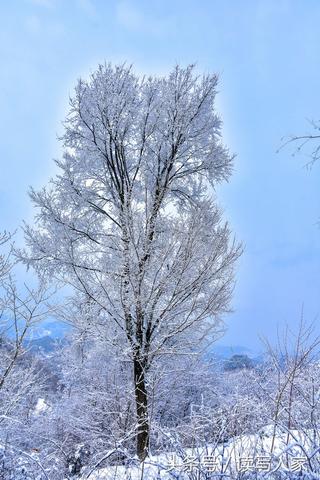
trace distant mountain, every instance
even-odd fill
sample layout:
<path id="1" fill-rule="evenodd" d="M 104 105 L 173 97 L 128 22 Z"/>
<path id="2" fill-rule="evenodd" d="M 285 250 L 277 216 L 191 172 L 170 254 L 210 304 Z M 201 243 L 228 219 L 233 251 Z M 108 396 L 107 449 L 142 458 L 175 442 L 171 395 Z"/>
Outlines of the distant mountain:
<path id="1" fill-rule="evenodd" d="M 237 345 L 231 346 L 218 345 L 214 345 L 211 351 L 211 355 L 212 354 L 220 359 L 228 359 L 235 355 L 246 355 L 250 358 L 254 358 L 259 354 L 256 352 L 254 352 L 250 349 L 246 347 Z"/>
<path id="2" fill-rule="evenodd" d="M 51 337 L 55 339 L 60 339 L 64 338 L 65 334 L 69 331 L 71 327 L 62 322 L 50 319 L 40 324 L 36 331 L 34 333 L 34 338 L 39 338 L 39 339 L 47 336 Z"/>
<path id="3" fill-rule="evenodd" d="M 70 327 L 60 322 L 50 321 L 46 322 L 37 330 L 36 335 L 32 339 L 28 341 L 28 346 L 32 352 L 37 352 L 50 353 L 54 351 L 58 345 L 65 342 L 65 335 L 70 329 Z M 260 362 L 262 357 L 260 352 L 254 351 L 242 345 L 226 345 L 214 344 L 207 354 L 208 357 L 213 357 L 220 361 L 226 361 L 236 355 L 244 355 L 256 362 Z"/>
<path id="4" fill-rule="evenodd" d="M 42 353 L 47 354 L 53 352 L 61 342 L 64 343 L 64 340 L 59 339 L 55 338 L 50 335 L 46 335 L 41 337 L 32 339 L 33 340 L 29 340 L 26 346 L 31 352 L 38 353 Z"/>
<path id="5" fill-rule="evenodd" d="M 243 367 L 256 366 L 263 363 L 265 359 L 263 354 L 261 352 L 255 351 L 247 347 L 239 345 L 221 345 L 217 344 L 212 346 L 211 350 L 206 354 L 207 358 L 212 360 L 219 365 L 224 369 L 231 369 L 238 364 Z"/>

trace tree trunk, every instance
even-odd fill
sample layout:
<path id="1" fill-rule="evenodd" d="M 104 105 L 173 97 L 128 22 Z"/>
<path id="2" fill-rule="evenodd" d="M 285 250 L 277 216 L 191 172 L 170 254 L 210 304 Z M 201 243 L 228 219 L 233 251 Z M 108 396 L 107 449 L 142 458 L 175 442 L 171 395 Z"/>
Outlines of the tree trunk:
<path id="1" fill-rule="evenodd" d="M 137 455 L 141 462 L 145 460 L 146 456 L 148 455 L 149 443 L 149 430 L 148 407 L 148 398 L 145 381 L 145 372 L 141 360 L 138 358 L 134 358 L 134 376 L 135 398 L 136 402 L 137 422 L 137 434 L 136 438 L 137 442 Z"/>

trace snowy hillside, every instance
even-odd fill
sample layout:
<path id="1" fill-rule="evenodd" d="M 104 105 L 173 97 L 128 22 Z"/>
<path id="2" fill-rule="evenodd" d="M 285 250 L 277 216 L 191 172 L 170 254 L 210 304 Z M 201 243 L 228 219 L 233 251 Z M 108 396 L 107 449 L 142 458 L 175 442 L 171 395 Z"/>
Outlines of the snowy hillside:
<path id="1" fill-rule="evenodd" d="M 319 479 L 319 475 L 313 472 L 310 460 L 318 455 L 319 448 L 312 445 L 313 432 L 302 433 L 297 431 L 279 433 L 275 436 L 274 426 L 270 425 L 262 429 L 255 435 L 242 435 L 231 440 L 227 443 L 216 445 L 211 445 L 201 448 L 189 448 L 179 452 L 150 456 L 142 466 L 137 461 L 135 466 L 133 460 L 129 461 L 127 466 L 117 465 L 101 468 L 85 470 L 80 479 L 101 480 L 109 480 L 113 479 L 126 480 L 157 480 L 161 479 L 165 480 L 176 479 L 182 480 L 227 478 L 231 479 L 244 478 L 289 478 Z M 111 459 L 116 453 L 111 451 L 104 457 Z"/>

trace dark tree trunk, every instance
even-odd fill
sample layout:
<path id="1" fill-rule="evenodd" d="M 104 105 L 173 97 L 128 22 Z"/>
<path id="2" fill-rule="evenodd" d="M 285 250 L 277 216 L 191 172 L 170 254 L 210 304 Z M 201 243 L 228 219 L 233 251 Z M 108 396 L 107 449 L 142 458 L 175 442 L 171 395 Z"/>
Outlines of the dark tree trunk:
<path id="1" fill-rule="evenodd" d="M 145 381 L 145 371 L 142 363 L 139 358 L 134 358 L 134 376 L 135 398 L 136 402 L 137 424 L 137 434 L 136 438 L 137 442 L 137 454 L 140 461 L 144 461 L 148 454 L 149 444 L 149 430 L 148 407 L 148 398 L 146 386 Z"/>

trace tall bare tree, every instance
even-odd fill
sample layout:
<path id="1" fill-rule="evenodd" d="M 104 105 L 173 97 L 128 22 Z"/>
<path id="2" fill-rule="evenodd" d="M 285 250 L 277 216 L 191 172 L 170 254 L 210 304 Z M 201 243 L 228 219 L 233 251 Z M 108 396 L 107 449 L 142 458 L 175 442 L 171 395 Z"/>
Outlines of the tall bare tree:
<path id="1" fill-rule="evenodd" d="M 38 210 L 35 227 L 25 225 L 25 236 L 28 248 L 20 254 L 24 262 L 34 267 L 39 274 L 73 286 L 78 293 L 78 300 L 94 311 L 95 325 L 112 346 L 120 346 L 121 354 L 132 362 L 137 418 L 137 454 L 142 461 L 148 453 L 149 432 L 147 372 L 153 361 L 161 355 L 190 353 L 200 340 L 220 328 L 221 315 L 228 311 L 233 287 L 234 264 L 242 249 L 231 239 L 229 226 L 222 222 L 221 213 L 215 202 L 211 188 L 230 177 L 233 159 L 220 141 L 221 123 L 214 108 L 217 80 L 215 75 L 197 77 L 192 66 L 185 68 L 176 67 L 168 77 L 138 78 L 127 66 L 100 65 L 87 81 L 80 80 L 71 99 L 63 137 L 64 158 L 56 162 L 61 172 L 41 192 L 31 191 L 31 198 Z"/>

